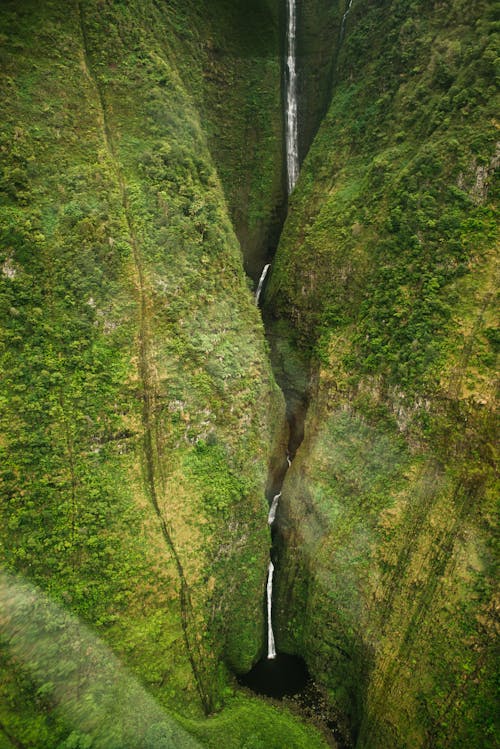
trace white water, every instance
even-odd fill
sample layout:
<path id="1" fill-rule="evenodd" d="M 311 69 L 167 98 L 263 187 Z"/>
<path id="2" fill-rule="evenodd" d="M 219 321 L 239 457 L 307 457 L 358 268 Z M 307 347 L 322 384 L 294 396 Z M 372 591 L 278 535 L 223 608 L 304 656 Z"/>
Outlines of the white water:
<path id="1" fill-rule="evenodd" d="M 267 607 L 268 629 L 268 653 L 267 658 L 272 659 L 276 658 L 275 642 L 272 625 L 272 602 L 273 580 L 274 566 L 271 560 L 268 569 L 267 592 Z"/>
<path id="2" fill-rule="evenodd" d="M 286 120 L 285 124 L 286 134 L 286 153 L 288 194 L 290 195 L 293 190 L 297 180 L 299 171 L 298 144 L 298 124 L 297 91 L 296 52 L 296 0 L 287 0 L 287 40 L 286 63 Z"/>
<path id="3" fill-rule="evenodd" d="M 290 457 L 290 456 L 287 452 L 286 458 L 288 466 L 289 467 L 291 466 L 292 460 Z"/>
<path id="4" fill-rule="evenodd" d="M 349 13 L 350 12 L 353 1 L 354 0 L 349 0 L 347 8 L 343 16 L 341 24 L 340 35 L 339 39 L 341 43 L 343 39 L 345 31 L 346 20 Z"/>
<path id="5" fill-rule="evenodd" d="M 256 305 L 258 305 L 263 286 L 266 277 L 271 264 L 266 264 L 264 267 L 260 277 L 257 289 L 255 296 L 255 301 Z"/>
<path id="6" fill-rule="evenodd" d="M 299 169 L 298 144 L 297 72 L 296 67 L 296 0 L 287 0 L 287 38 L 286 61 L 286 115 L 285 119 L 287 178 L 288 196 L 293 191 L 298 177 Z M 267 588 L 267 601 L 268 659 L 276 658 L 275 642 L 272 624 L 272 605 L 274 565 L 270 560 L 268 569 Z M 275 519 L 281 492 L 273 497 L 268 517 L 268 524 L 272 525 Z M 263 285 L 270 265 L 265 265 L 260 278 L 255 296 L 255 301 L 258 306 Z M 291 459 L 287 453 L 287 464 L 291 466 Z"/>
<path id="7" fill-rule="evenodd" d="M 281 497 L 281 492 L 274 496 L 270 509 L 268 516 L 268 525 L 272 525 L 275 519 L 278 505 L 279 504 L 279 500 Z"/>

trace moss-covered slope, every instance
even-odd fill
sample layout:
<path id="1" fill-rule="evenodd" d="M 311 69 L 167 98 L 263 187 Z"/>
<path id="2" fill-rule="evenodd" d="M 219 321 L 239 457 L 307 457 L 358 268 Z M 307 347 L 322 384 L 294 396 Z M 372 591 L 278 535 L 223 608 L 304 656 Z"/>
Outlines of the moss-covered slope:
<path id="1" fill-rule="evenodd" d="M 305 440 L 284 483 L 282 518 L 284 545 L 279 577 L 280 645 L 302 653 L 337 705 L 350 715 L 357 746 L 369 748 L 494 746 L 495 664 L 493 654 L 498 602 L 495 596 L 494 521 L 495 517 L 496 361 L 499 338 L 494 306 L 497 268 L 495 212 L 498 123 L 495 117 L 495 28 L 492 2 L 353 2 L 342 47 L 331 51 L 336 59 L 329 109 L 305 162 L 291 205 L 268 290 L 267 309 L 281 322 L 290 316 L 297 332 L 297 347 L 311 355 L 313 373 Z"/>
<path id="2" fill-rule="evenodd" d="M 185 71 L 202 69 L 205 59 L 192 39 L 210 41 L 200 2 L 198 16 L 182 3 L 74 1 L 53 2 L 4 2 L 1 9 L 3 121 L 1 131 L 2 175 L 0 285 L 2 320 L 1 365 L 1 513 L 2 567 L 32 582 L 98 632 L 161 705 L 196 721 L 232 696 L 226 667 L 244 671 L 258 655 L 263 639 L 263 597 L 269 544 L 264 493 L 269 448 L 282 421 L 283 407 L 267 362 L 262 326 L 243 271 L 242 258 L 198 108 L 199 79 L 190 80 Z M 101 727 L 82 729 L 76 717 L 62 708 L 56 681 L 78 684 L 79 662 L 55 657 L 56 672 L 45 672 L 28 651 L 15 650 L 21 631 L 4 610 L 1 656 L 0 741 L 6 747 L 102 746 Z M 267 741 L 274 710 L 241 698 L 230 714 L 207 730 L 203 721 L 189 726 L 203 740 L 236 747 L 234 721 L 248 722 L 255 711 L 254 741 Z M 276 107 L 267 113 L 264 158 L 271 162 L 280 148 Z M 292 746 L 321 745 L 321 740 L 283 713 Z M 275 89 L 279 91 L 279 66 L 273 33 L 260 41 L 266 52 L 256 59 L 275 59 Z M 62 627 L 50 613 L 40 619 L 41 637 Z M 260 89 L 251 81 L 246 92 L 259 101 Z M 96 666 L 89 650 L 85 679 Z M 133 746 L 146 746 L 138 729 Z M 259 107 L 264 119 L 268 102 Z"/>
<path id="3" fill-rule="evenodd" d="M 256 280 L 275 249 L 284 216 L 282 110 L 281 81 L 281 0 L 188 0 L 178 4 L 177 17 L 182 19 L 181 39 L 172 47 L 184 84 L 191 94 L 198 107 L 204 132 L 222 183 L 231 219 L 242 249 L 246 273 Z"/>

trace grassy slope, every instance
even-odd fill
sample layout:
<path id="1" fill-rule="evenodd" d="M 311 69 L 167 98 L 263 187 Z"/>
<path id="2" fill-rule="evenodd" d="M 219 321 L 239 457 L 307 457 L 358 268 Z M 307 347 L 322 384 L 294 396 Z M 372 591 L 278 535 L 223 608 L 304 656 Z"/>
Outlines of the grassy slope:
<path id="1" fill-rule="evenodd" d="M 282 644 L 299 648 L 338 704 L 351 715 L 359 747 L 494 746 L 495 691 L 493 645 L 495 629 L 494 561 L 495 475 L 495 369 L 498 340 L 495 316 L 495 168 L 498 164 L 492 3 L 430 2 L 354 3 L 336 73 L 330 108 L 307 159 L 294 195 L 268 291 L 268 305 L 277 315 L 292 315 L 302 348 L 308 348 L 316 363 L 313 396 L 305 441 L 286 480 L 283 525 L 289 547 L 284 560 L 280 589 Z"/>
<path id="2" fill-rule="evenodd" d="M 228 693 L 224 662 L 239 669 L 247 668 L 262 643 L 262 600 L 268 541 L 263 493 L 268 449 L 282 410 L 266 361 L 261 324 L 242 271 L 240 252 L 198 115 L 175 65 L 179 52 L 192 53 L 182 8 L 151 3 L 75 2 L 5 2 L 1 8 L 4 115 L 1 150 L 3 160 L 1 289 L 2 301 L 2 557 L 4 566 L 31 580 L 97 630 L 161 704 L 194 720 L 205 709 L 219 708 Z M 24 667 L 14 663 L 4 639 L 2 646 L 1 741 L 27 747 L 61 747 L 72 728 L 67 715 L 56 712 L 52 682 L 33 683 Z M 308 732 L 284 716 L 296 746 L 306 745 Z M 221 743 L 232 729 L 230 717 L 209 732 Z M 257 718 L 256 739 L 266 742 L 270 724 Z M 89 746 L 90 736 L 68 739 L 68 746 Z M 268 708 L 256 702 L 256 716 L 266 716 Z M 206 736 L 202 720 L 196 733 Z"/>

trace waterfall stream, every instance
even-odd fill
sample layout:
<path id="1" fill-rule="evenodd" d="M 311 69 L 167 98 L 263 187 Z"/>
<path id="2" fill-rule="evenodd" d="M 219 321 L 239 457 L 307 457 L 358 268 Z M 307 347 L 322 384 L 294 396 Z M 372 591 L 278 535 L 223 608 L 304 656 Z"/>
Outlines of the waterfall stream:
<path id="1" fill-rule="evenodd" d="M 255 302 L 257 306 L 259 303 L 260 297 L 265 280 L 270 267 L 270 263 L 265 265 L 261 274 L 258 284 L 257 290 L 255 294 Z"/>
<path id="2" fill-rule="evenodd" d="M 272 619 L 274 566 L 273 559 L 269 560 L 266 590 L 267 634 L 267 656 L 260 659 L 248 673 L 239 677 L 240 683 L 248 686 L 258 693 L 280 699 L 287 695 L 294 695 L 301 692 L 310 679 L 305 662 L 298 656 L 276 651 Z M 287 0 L 287 17 L 286 30 L 284 92 L 285 110 L 284 116 L 285 132 L 287 196 L 293 192 L 299 173 L 298 136 L 297 71 L 296 54 L 297 0 Z M 272 498 L 268 515 L 268 523 L 271 528 L 271 534 L 274 542 L 278 531 L 275 523 L 281 494 L 280 487 L 294 456 L 301 439 L 297 440 L 295 420 L 286 413 L 291 435 L 287 453 L 283 457 L 283 465 L 278 469 L 275 484 L 277 492 Z M 255 294 L 255 302 L 258 307 L 266 278 L 272 264 L 267 263 L 261 273 Z"/>
<path id="3" fill-rule="evenodd" d="M 297 66 L 296 59 L 297 0 L 287 0 L 287 26 L 285 72 L 285 98 L 286 102 L 285 115 L 285 137 L 287 184 L 287 195 L 290 196 L 298 179 L 299 171 L 298 128 Z M 255 303 L 258 305 L 265 280 L 270 267 L 270 263 L 264 266 L 260 277 L 255 295 Z"/>
<path id="4" fill-rule="evenodd" d="M 267 592 L 267 602 L 268 624 L 267 631 L 268 629 L 268 651 L 267 655 L 268 659 L 272 659 L 276 658 L 276 653 L 274 635 L 272 625 L 272 600 L 273 582 L 274 566 L 272 561 L 270 561 L 268 569 Z"/>
<path id="5" fill-rule="evenodd" d="M 341 43 L 344 37 L 347 16 L 349 15 L 353 1 L 354 0 L 349 0 L 347 7 L 343 15 L 341 25 L 339 39 L 339 44 Z"/>
<path id="6" fill-rule="evenodd" d="M 285 128 L 287 180 L 288 196 L 292 192 L 297 181 L 299 170 L 298 143 L 298 115 L 297 92 L 296 42 L 297 12 L 296 0 L 287 0 L 286 74 L 285 82 L 286 98 Z M 272 620 L 273 582 L 274 566 L 270 560 L 268 575 L 267 592 L 268 659 L 276 659 L 276 654 Z M 268 524 L 272 526 L 274 522 L 281 492 L 273 497 L 268 517 Z M 270 266 L 269 264 L 264 267 L 258 286 L 255 299 L 258 304 L 263 284 Z M 291 466 L 291 459 L 287 452 L 287 467 Z"/>
<path id="7" fill-rule="evenodd" d="M 268 524 L 271 525 L 274 523 L 278 506 L 279 500 L 281 496 L 281 492 L 280 492 L 274 496 L 272 502 L 269 513 L 268 518 Z"/>
<path id="8" fill-rule="evenodd" d="M 296 0 L 287 0 L 287 34 L 286 57 L 286 112 L 285 119 L 287 176 L 288 196 L 292 192 L 297 181 L 299 170 L 298 139 L 298 121 L 297 88 L 296 49 L 296 29 L 297 23 Z"/>
<path id="9" fill-rule="evenodd" d="M 288 442 L 286 452 L 270 466 L 267 494 L 269 509 L 267 521 L 271 532 L 272 546 L 270 552 L 264 601 L 267 620 L 267 648 L 248 672 L 238 675 L 238 682 L 258 694 L 277 699 L 295 697 L 295 705 L 304 710 L 304 719 L 309 720 L 312 714 L 339 740 L 337 719 L 326 704 L 324 695 L 312 680 L 305 661 L 301 656 L 277 649 L 273 624 L 273 587 L 280 574 L 280 554 L 286 542 L 284 527 L 280 522 L 281 487 L 304 436 L 304 424 L 309 402 L 309 371 L 306 357 L 292 350 L 289 367 L 283 362 L 282 332 L 273 328 L 272 313 L 264 304 L 262 311 L 274 374 L 286 400 L 286 419 L 288 427 Z M 286 173 L 287 197 L 293 192 L 299 175 L 297 45 L 297 0 L 286 0 L 286 35 L 284 59 L 283 96 L 286 157 L 283 162 Z M 272 261 L 262 267 L 255 294 L 255 305 L 259 306 Z M 346 0 L 345 11 L 342 18 L 339 41 L 344 37 L 347 16 L 354 0 Z M 339 743 L 334 745 L 339 748 L 347 749 L 347 744 Z"/>

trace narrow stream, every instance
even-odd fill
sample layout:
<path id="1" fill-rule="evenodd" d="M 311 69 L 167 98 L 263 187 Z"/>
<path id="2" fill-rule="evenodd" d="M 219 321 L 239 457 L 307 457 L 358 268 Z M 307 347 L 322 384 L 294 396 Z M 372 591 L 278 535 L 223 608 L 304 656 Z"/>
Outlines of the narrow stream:
<path id="1" fill-rule="evenodd" d="M 305 662 L 298 656 L 277 651 L 273 627 L 273 587 L 275 571 L 276 533 L 275 524 L 281 496 L 281 485 L 303 436 L 303 421 L 305 410 L 299 415 L 294 407 L 290 408 L 290 400 L 284 390 L 287 401 L 287 418 L 290 436 L 288 450 L 284 457 L 283 464 L 271 478 L 271 485 L 277 488 L 270 502 L 268 518 L 273 544 L 271 548 L 266 588 L 267 646 L 267 655 L 260 659 L 248 674 L 239 677 L 240 683 L 251 688 L 255 692 L 276 698 L 281 698 L 298 694 L 310 683 L 310 678 Z M 287 28 L 284 83 L 285 87 L 285 131 L 287 192 L 288 198 L 295 187 L 299 173 L 296 41 L 297 16 L 297 0 L 287 0 Z M 255 295 L 255 303 L 259 305 L 263 287 L 271 265 L 269 262 L 262 270 Z"/>
<path id="2" fill-rule="evenodd" d="M 340 728 L 343 720 L 330 706 L 323 690 L 313 682 L 303 657 L 278 650 L 279 634 L 276 642 L 273 624 L 273 591 L 276 578 L 279 574 L 279 551 L 284 542 L 279 522 L 280 502 L 284 480 L 304 436 L 304 425 L 309 403 L 309 362 L 288 340 L 286 333 L 273 325 L 272 313 L 264 308 L 263 313 L 267 339 L 270 345 L 272 366 L 277 381 L 285 397 L 288 432 L 288 443 L 286 453 L 270 470 L 266 495 L 269 502 L 268 522 L 272 539 L 264 601 L 267 629 L 267 647 L 263 647 L 263 655 L 248 673 L 238 677 L 239 683 L 262 695 L 277 699 L 285 699 L 299 711 L 305 720 L 311 720 L 324 731 L 327 742 L 338 749 L 350 749 L 351 745 L 345 726 Z M 284 113 L 286 156 L 285 162 L 287 193 L 289 199 L 298 179 L 300 167 L 299 154 L 297 64 L 297 0 L 286 0 L 286 40 L 284 62 Z M 255 304 L 259 306 L 271 268 L 272 260 L 262 267 L 255 294 Z M 345 36 L 346 22 L 354 0 L 347 0 L 340 27 L 339 46 Z"/>
<path id="3" fill-rule="evenodd" d="M 347 17 L 350 13 L 353 0 L 349 0 L 345 11 L 343 15 L 341 25 L 339 39 L 339 48 L 344 38 Z"/>
<path id="4" fill-rule="evenodd" d="M 297 82 L 296 41 L 297 13 L 296 0 L 287 0 L 287 34 L 285 75 L 286 103 L 285 122 L 287 178 L 288 196 L 292 193 L 298 177 L 299 171 L 298 134 L 298 115 Z"/>
<path id="5" fill-rule="evenodd" d="M 296 54 L 297 0 L 287 0 L 287 9 L 285 65 L 285 134 L 287 185 L 287 196 L 290 197 L 298 178 L 299 170 L 298 137 L 297 67 Z M 274 636 L 272 616 L 274 565 L 272 559 L 273 549 L 272 547 L 268 571 L 266 591 L 268 644 L 267 653 L 267 660 L 277 660 L 277 655 Z M 268 519 L 272 531 L 276 516 L 281 492 L 281 484 L 280 489 L 272 498 Z M 271 264 L 267 264 L 262 271 L 257 290 L 255 300 L 258 305 L 263 285 Z M 291 456 L 287 451 L 285 472 L 279 478 L 282 485 L 286 471 L 291 466 Z M 307 682 L 308 676 L 304 663 L 303 674 Z M 285 663 L 281 660 L 281 669 Z M 298 688 L 305 686 L 297 684 Z"/>
<path id="6" fill-rule="evenodd" d="M 268 568 L 268 575 L 266 588 L 267 610 L 267 626 L 268 640 L 267 659 L 271 660 L 276 659 L 277 655 L 275 647 L 275 642 L 273 630 L 272 617 L 273 584 L 274 568 L 274 564 L 270 560 Z"/>
<path id="7" fill-rule="evenodd" d="M 264 283 L 268 272 L 270 267 L 270 263 L 265 265 L 260 276 L 257 289 L 255 295 L 255 302 L 258 307 Z"/>

